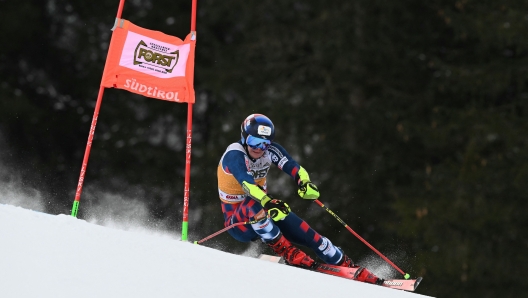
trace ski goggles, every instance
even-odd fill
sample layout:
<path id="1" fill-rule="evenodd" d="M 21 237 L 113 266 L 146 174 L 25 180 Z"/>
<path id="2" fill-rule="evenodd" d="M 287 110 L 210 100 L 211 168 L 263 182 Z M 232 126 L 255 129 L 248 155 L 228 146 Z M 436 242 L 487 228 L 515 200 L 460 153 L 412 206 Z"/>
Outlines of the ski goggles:
<path id="1" fill-rule="evenodd" d="M 272 141 L 264 139 L 251 136 L 253 135 L 248 135 L 248 136 L 246 140 L 246 144 L 253 149 L 256 149 L 267 150 L 271 143 L 271 142 Z"/>

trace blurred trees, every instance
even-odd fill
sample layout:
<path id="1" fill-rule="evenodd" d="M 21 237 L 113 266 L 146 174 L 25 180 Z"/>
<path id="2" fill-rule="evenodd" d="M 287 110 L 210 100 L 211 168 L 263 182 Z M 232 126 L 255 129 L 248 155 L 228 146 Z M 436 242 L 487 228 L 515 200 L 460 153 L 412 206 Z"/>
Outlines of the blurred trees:
<path id="1" fill-rule="evenodd" d="M 419 293 L 436 296 L 466 297 L 470 296 L 491 297 L 528 291 L 521 264 L 528 264 L 524 251 L 528 243 L 526 225 L 528 166 L 528 72 L 528 5 L 523 1 L 377 1 L 262 1 L 224 0 L 198 3 L 195 87 L 198 102 L 194 105 L 191 195 L 191 235 L 197 239 L 222 228 L 222 215 L 217 199 L 215 170 L 224 148 L 239 138 L 239 125 L 246 116 L 255 112 L 267 114 L 277 126 L 277 140 L 308 170 L 322 192 L 321 200 L 346 221 L 352 228 L 409 273 L 426 277 Z M 76 185 L 118 1 L 97 1 L 97 5 L 60 0 L 14 2 L 0 0 L 0 37 L 5 41 L 0 51 L 0 130 L 11 149 L 12 157 L 4 163 L 17 166 L 31 182 L 48 193 L 49 212 L 68 213 Z M 139 97 L 121 90 L 106 90 L 84 185 L 145 200 L 154 219 L 167 220 L 175 229 L 180 225 L 183 190 L 186 106 Z M 296 198 L 294 184 L 276 169 L 270 175 L 269 191 L 286 200 L 317 229 L 358 261 L 372 253 L 320 208 Z M 140 26 L 184 38 L 189 30 L 191 1 L 127 1 L 122 16 Z M 224 235 L 219 245 L 228 252 L 242 248 Z M 81 199 L 80 218 L 93 201 Z"/>

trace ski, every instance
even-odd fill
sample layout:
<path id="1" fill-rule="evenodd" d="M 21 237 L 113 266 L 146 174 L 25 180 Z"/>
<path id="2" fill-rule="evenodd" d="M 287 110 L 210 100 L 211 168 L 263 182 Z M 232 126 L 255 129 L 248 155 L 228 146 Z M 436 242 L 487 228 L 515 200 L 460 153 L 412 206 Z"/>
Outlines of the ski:
<path id="1" fill-rule="evenodd" d="M 360 272 L 358 272 L 361 267 L 354 268 L 350 268 L 325 264 L 320 264 L 312 270 L 319 272 L 344 278 L 349 279 L 356 280 L 356 275 Z M 383 281 L 382 286 L 390 288 L 408 291 L 412 292 L 416 290 L 422 279 L 422 277 L 415 279 L 388 279 Z"/>
<path id="2" fill-rule="evenodd" d="M 415 291 L 418 286 L 421 282 L 423 278 L 421 277 L 416 278 L 418 279 L 391 279 L 385 280 L 383 284 L 381 285 L 383 286 L 395 289 L 403 290 L 412 292 Z"/>
<path id="3" fill-rule="evenodd" d="M 318 264 L 315 268 L 309 269 L 318 272 L 335 276 L 348 279 L 355 280 L 356 275 L 361 267 L 353 268 L 344 267 L 326 264 Z M 381 286 L 401 290 L 414 292 L 422 280 L 422 277 L 418 277 L 417 279 L 386 279 Z M 258 258 L 262 260 L 273 262 L 275 263 L 286 264 L 282 257 L 261 254 Z"/>

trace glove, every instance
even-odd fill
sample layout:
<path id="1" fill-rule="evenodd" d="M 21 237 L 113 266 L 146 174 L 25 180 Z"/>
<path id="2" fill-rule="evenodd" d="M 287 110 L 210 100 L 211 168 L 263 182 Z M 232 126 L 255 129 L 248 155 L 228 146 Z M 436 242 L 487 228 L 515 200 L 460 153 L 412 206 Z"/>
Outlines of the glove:
<path id="1" fill-rule="evenodd" d="M 299 184 L 299 188 L 298 193 L 301 198 L 311 200 L 315 200 L 319 198 L 320 194 L 318 188 L 310 181 L 306 181 L 308 182 L 301 182 L 301 184 Z"/>
<path id="2" fill-rule="evenodd" d="M 302 167 L 299 168 L 298 175 L 299 179 L 298 180 L 298 186 L 299 188 L 298 193 L 301 198 L 306 199 L 313 200 L 317 199 L 320 195 L 318 188 L 311 182 L 308 174 L 306 170 Z"/>
<path id="3" fill-rule="evenodd" d="M 288 204 L 282 201 L 283 200 L 274 199 L 269 196 L 267 196 L 261 202 L 263 206 L 267 211 L 270 217 L 275 221 L 283 220 L 289 213 L 291 210 Z"/>

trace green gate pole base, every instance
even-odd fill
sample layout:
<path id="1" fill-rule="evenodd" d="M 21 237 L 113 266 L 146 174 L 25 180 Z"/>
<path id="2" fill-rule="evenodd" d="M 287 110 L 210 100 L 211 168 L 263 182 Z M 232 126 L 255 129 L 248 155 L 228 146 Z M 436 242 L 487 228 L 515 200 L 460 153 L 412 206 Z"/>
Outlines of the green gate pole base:
<path id="1" fill-rule="evenodd" d="M 188 223 L 187 221 L 183 221 L 182 224 L 182 235 L 181 240 L 183 241 L 187 241 L 188 227 Z"/>
<path id="2" fill-rule="evenodd" d="M 73 205 L 72 210 L 71 216 L 73 217 L 77 217 L 78 210 L 79 206 L 79 201 L 74 201 Z"/>

